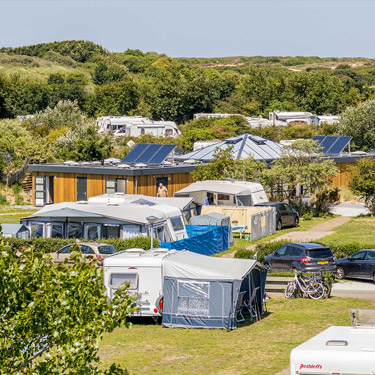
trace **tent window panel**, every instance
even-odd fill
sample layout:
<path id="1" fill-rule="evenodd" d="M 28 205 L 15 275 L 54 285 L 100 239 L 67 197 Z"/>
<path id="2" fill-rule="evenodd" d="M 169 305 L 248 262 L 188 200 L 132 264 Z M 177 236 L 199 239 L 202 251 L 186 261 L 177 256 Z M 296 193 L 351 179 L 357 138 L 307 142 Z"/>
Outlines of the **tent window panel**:
<path id="1" fill-rule="evenodd" d="M 118 225 L 103 225 L 102 230 L 102 234 L 103 238 L 119 238 L 120 236 L 120 226 Z"/>
<path id="2" fill-rule="evenodd" d="M 126 239 L 133 238 L 141 235 L 141 233 L 142 229 L 140 225 L 136 225 L 131 224 L 127 225 L 123 225 L 122 228 L 123 234 L 123 238 Z"/>
<path id="3" fill-rule="evenodd" d="M 83 237 L 82 228 L 81 224 L 77 223 L 70 223 L 68 224 L 67 225 L 67 237 L 70 238 L 81 238 Z"/>
<path id="4" fill-rule="evenodd" d="M 54 224 L 51 224 L 51 230 L 50 237 L 53 238 L 64 238 L 64 224 L 62 223 L 58 223 Z"/>
<path id="5" fill-rule="evenodd" d="M 31 237 L 35 237 L 40 238 L 38 237 L 43 237 L 43 231 L 44 225 L 40 223 L 31 223 L 30 226 Z"/>
<path id="6" fill-rule="evenodd" d="M 192 282 L 178 281 L 178 298 L 177 313 L 183 315 L 188 315 L 209 316 L 209 283 L 205 282 Z"/>
<path id="7" fill-rule="evenodd" d="M 111 274 L 110 285 L 113 289 L 117 289 L 119 287 L 125 282 L 129 282 L 130 286 L 129 285 L 129 290 L 137 290 L 138 288 L 138 282 L 139 278 L 138 277 L 138 273 L 127 273 L 125 274 Z"/>
<path id="8" fill-rule="evenodd" d="M 84 227 L 84 238 L 86 238 L 90 240 L 94 240 L 102 238 L 101 237 L 101 225 L 99 224 L 93 224 L 89 223 L 91 224 L 85 224 Z"/>

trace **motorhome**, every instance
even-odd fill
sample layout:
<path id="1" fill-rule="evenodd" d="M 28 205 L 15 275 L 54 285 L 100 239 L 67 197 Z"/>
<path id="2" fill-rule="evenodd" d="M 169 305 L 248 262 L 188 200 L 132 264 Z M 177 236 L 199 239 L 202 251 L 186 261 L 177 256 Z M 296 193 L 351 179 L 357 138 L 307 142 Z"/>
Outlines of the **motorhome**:
<path id="1" fill-rule="evenodd" d="M 133 314 L 136 316 L 151 316 L 156 318 L 161 316 L 161 312 L 163 305 L 163 283 L 162 266 L 166 257 L 175 252 L 174 250 L 160 249 L 155 249 L 147 251 L 140 249 L 129 249 L 104 259 L 103 263 L 104 281 L 108 296 L 111 300 L 120 285 L 127 281 L 130 283 L 129 292 L 137 295 L 137 311 Z"/>
<path id="2" fill-rule="evenodd" d="M 176 137 L 181 134 L 175 122 L 169 121 L 153 121 L 146 117 L 132 116 L 105 116 L 97 119 L 98 132 L 102 134 L 121 129 L 125 129 L 125 135 L 131 137 L 138 137 L 144 135 L 152 135 L 158 137 Z"/>
<path id="3" fill-rule="evenodd" d="M 291 122 L 306 122 L 307 124 L 307 120 L 311 115 L 312 117 L 312 113 L 308 112 L 288 112 L 278 111 L 274 111 L 269 113 L 269 120 L 273 122 L 274 121 L 278 120 L 283 122 L 287 124 Z"/>
<path id="4" fill-rule="evenodd" d="M 358 310 L 351 310 L 352 326 L 336 326 L 330 327 L 324 331 L 292 350 L 290 358 L 291 370 L 290 375 L 330 375 L 334 374 L 349 375 L 373 375 L 375 370 L 375 310 Z"/>
<path id="5" fill-rule="evenodd" d="M 244 181 L 212 180 L 195 182 L 174 194 L 177 197 L 193 197 L 197 203 L 204 205 L 235 206 L 254 206 L 255 204 L 268 202 L 268 199 L 264 190 L 263 186 L 259 183 Z"/>
<path id="6" fill-rule="evenodd" d="M 181 210 L 171 205 L 163 204 L 149 204 L 141 202 L 137 203 L 95 202 L 79 201 L 81 202 L 67 202 L 49 205 L 44 207 L 35 213 L 20 220 L 30 231 L 31 237 L 64 238 L 83 238 L 89 240 L 94 240 L 104 238 L 115 238 L 126 239 L 138 236 L 150 236 L 152 231 L 153 237 L 165 242 L 177 241 L 188 238 Z M 153 216 L 157 219 L 151 224 L 148 218 Z"/>

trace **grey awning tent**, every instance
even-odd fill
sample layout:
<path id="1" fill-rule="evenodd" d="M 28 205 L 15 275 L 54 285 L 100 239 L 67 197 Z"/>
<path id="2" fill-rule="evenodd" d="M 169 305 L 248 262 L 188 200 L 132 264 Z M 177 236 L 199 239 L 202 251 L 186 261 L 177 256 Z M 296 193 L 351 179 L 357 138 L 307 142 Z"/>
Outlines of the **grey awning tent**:
<path id="1" fill-rule="evenodd" d="M 186 251 L 180 251 L 165 258 L 163 265 L 164 285 L 164 307 L 162 325 L 168 327 L 201 328 L 210 328 L 233 329 L 237 327 L 236 312 L 236 303 L 240 292 L 244 292 L 244 299 L 256 303 L 259 311 L 263 314 L 263 303 L 265 292 L 265 284 L 267 271 L 254 260 L 210 257 Z"/>
<path id="2" fill-rule="evenodd" d="M 196 216 L 191 218 L 190 223 L 192 225 L 218 226 L 227 226 L 228 228 L 228 247 L 230 247 L 234 246 L 233 233 L 232 235 L 231 224 L 231 218 L 227 215 L 215 212 L 212 212 L 207 214 Z"/>
<path id="3" fill-rule="evenodd" d="M 48 217 L 59 218 L 97 218 L 102 217 L 102 215 L 90 212 L 83 211 L 65 207 L 66 208 L 61 208 L 54 210 L 44 211 L 46 212 L 39 211 L 29 217 L 30 219 L 33 218 L 40 218 L 44 217 L 44 218 Z"/>

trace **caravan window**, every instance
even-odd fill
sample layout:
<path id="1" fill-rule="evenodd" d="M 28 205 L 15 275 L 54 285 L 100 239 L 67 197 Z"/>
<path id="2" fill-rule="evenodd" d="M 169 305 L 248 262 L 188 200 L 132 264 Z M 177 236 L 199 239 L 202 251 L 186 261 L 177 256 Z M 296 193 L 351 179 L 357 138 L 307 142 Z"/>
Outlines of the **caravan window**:
<path id="1" fill-rule="evenodd" d="M 173 129 L 166 129 L 165 131 L 165 135 L 168 136 L 173 135 Z"/>
<path id="2" fill-rule="evenodd" d="M 230 196 L 226 194 L 218 194 L 218 200 L 226 200 L 226 201 L 230 200 Z"/>
<path id="3" fill-rule="evenodd" d="M 178 281 L 178 298 L 177 313 L 183 315 L 192 315 L 209 316 L 209 282 L 196 282 Z"/>
<path id="4" fill-rule="evenodd" d="M 184 225 L 182 220 L 181 217 L 177 216 L 179 217 L 174 217 L 170 219 L 171 221 L 172 226 L 174 230 L 175 231 L 179 231 L 184 229 Z"/>
<path id="5" fill-rule="evenodd" d="M 127 273 L 125 274 L 111 274 L 110 285 L 113 289 L 116 289 L 121 286 L 124 282 L 128 281 L 130 283 L 129 290 L 134 290 L 138 289 L 138 282 L 139 280 L 138 273 Z"/>

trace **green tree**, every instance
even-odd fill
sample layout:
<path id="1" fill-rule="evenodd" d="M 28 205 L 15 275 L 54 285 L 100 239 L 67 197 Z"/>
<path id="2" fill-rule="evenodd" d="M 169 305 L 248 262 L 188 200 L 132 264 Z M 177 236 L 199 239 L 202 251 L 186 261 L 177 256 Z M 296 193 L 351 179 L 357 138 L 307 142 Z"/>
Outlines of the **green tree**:
<path id="1" fill-rule="evenodd" d="M 233 173 L 235 162 L 231 153 L 233 147 L 229 147 L 226 149 L 218 149 L 216 150 L 213 158 L 210 163 L 206 164 L 199 165 L 191 174 L 194 181 L 215 180 L 221 180 L 226 178 Z"/>
<path id="2" fill-rule="evenodd" d="M 356 166 L 352 166 L 349 171 L 350 175 L 349 186 L 353 193 L 361 197 L 364 201 L 366 206 L 369 210 L 372 216 L 375 214 L 375 160 L 370 158 L 364 158 L 357 161 Z"/>
<path id="3" fill-rule="evenodd" d="M 264 171 L 261 180 L 271 194 L 272 198 L 278 200 L 287 200 L 293 202 L 297 202 L 304 196 L 311 193 L 317 194 L 331 190 L 331 179 L 339 172 L 332 159 L 323 159 L 316 142 L 309 140 L 295 141 L 291 146 L 285 147 L 284 151 L 281 157 L 273 162 L 270 168 Z M 297 196 L 297 185 L 303 185 L 304 191 L 302 196 Z"/>
<path id="4" fill-rule="evenodd" d="M 374 148 L 375 142 L 375 99 L 371 99 L 359 104 L 357 107 L 348 107 L 343 113 L 338 128 L 341 135 L 352 137 L 352 148 L 358 150 L 369 151 Z"/>
<path id="5" fill-rule="evenodd" d="M 88 261 L 83 258 L 77 246 L 70 256 L 75 262 L 73 266 L 68 268 L 66 264 L 54 265 L 49 255 L 37 252 L 32 248 L 23 249 L 16 252 L 2 242 L 0 246 L 1 255 L 0 262 L 0 285 L 2 292 L 0 296 L 0 372 L 6 374 L 102 374 L 128 374 L 125 370 L 114 364 L 107 370 L 98 369 L 98 345 L 105 332 L 111 332 L 115 328 L 123 324 L 129 326 L 125 319 L 135 306 L 132 298 L 127 294 L 126 285 L 120 287 L 111 303 L 107 303 L 106 291 L 102 278 L 102 268 L 98 267 L 95 258 Z"/>

